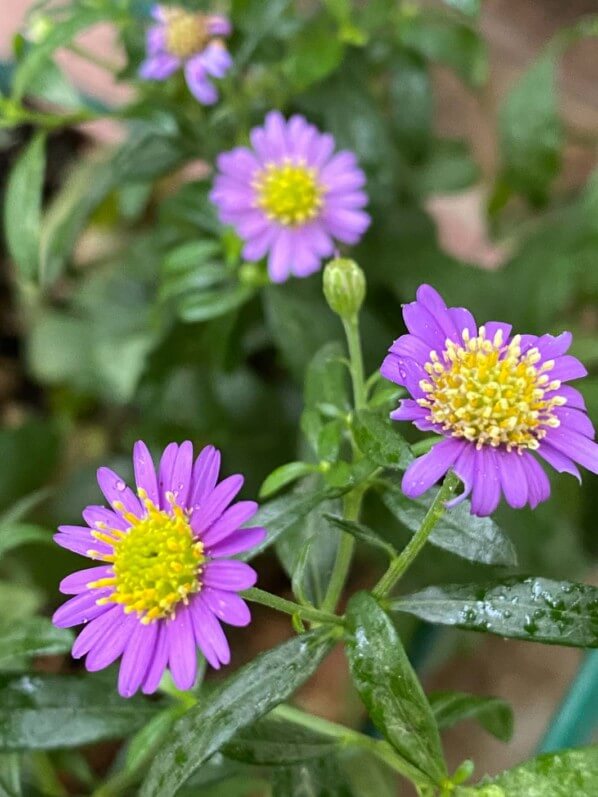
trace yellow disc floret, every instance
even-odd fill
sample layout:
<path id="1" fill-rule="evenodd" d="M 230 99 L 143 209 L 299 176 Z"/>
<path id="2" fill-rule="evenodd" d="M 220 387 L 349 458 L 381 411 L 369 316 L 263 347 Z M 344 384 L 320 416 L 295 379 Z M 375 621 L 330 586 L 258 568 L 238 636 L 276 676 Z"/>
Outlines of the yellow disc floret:
<path id="1" fill-rule="evenodd" d="M 201 565 L 205 560 L 202 543 L 195 538 L 185 511 L 174 503 L 174 496 L 169 496 L 171 512 L 158 509 L 144 493 L 140 492 L 147 514 L 139 518 L 115 505 L 131 526 L 125 531 L 109 528 L 93 531 L 93 536 L 113 549 L 111 554 L 101 554 L 93 550 L 88 553 L 112 564 L 113 575 L 88 584 L 90 588 L 112 588 L 113 592 L 108 596 L 100 599 L 97 603 L 117 603 L 124 606 L 125 613 L 137 612 L 143 624 L 174 616 L 178 603 L 187 603 L 190 595 L 199 591 L 201 587 Z"/>
<path id="2" fill-rule="evenodd" d="M 545 397 L 547 393 L 558 390 L 561 381 L 550 380 L 549 373 L 554 366 L 554 360 L 548 360 L 539 365 L 541 354 L 535 346 L 522 353 L 520 335 L 514 336 L 506 346 L 500 330 L 489 340 L 482 326 L 477 337 L 471 339 L 467 329 L 462 334 L 463 342 L 457 343 L 447 339 L 445 351 L 439 356 L 437 352 L 431 352 L 429 361 L 425 366 L 428 376 L 419 383 L 426 396 L 417 400 L 419 404 L 429 410 L 427 418 L 455 437 L 461 437 L 476 443 L 477 447 L 504 445 L 509 450 L 537 449 L 548 428 L 559 426 L 559 421 L 553 412 L 554 408 L 566 404 L 564 396 Z"/>
<path id="3" fill-rule="evenodd" d="M 170 54 L 178 58 L 184 59 L 202 51 L 208 42 L 209 35 L 205 17 L 201 14 L 189 12 L 181 8 L 175 7 L 173 8 L 166 8 L 162 10 L 165 20 L 165 47 Z"/>
<path id="4" fill-rule="evenodd" d="M 298 226 L 316 218 L 322 209 L 324 188 L 318 183 L 316 170 L 307 166 L 304 160 L 293 161 L 286 159 L 279 163 L 270 163 L 258 173 L 253 183 L 257 194 L 256 205 L 264 211 L 268 218 L 285 226 Z"/>

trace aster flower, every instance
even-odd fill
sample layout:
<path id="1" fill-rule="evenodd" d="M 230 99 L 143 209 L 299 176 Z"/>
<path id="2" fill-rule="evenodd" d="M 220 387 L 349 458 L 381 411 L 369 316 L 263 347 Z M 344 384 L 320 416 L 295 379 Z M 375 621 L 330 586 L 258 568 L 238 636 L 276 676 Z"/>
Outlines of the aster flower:
<path id="1" fill-rule="evenodd" d="M 406 388 L 410 394 L 390 416 L 397 421 L 411 421 L 420 430 L 437 432 L 446 438 L 413 462 L 405 472 L 402 485 L 405 495 L 417 498 L 452 468 L 466 486 L 462 498 L 471 494 L 473 514 L 484 516 L 495 511 L 502 494 L 509 505 L 516 508 L 529 504 L 532 508 L 548 498 L 551 486 L 537 456 L 560 472 L 567 472 L 581 478 L 576 463 L 598 474 L 598 446 L 593 440 L 595 434 L 579 390 L 565 383 L 583 377 L 588 373 L 580 361 L 567 353 L 573 337 L 568 331 L 558 335 L 511 335 L 511 324 L 491 321 L 478 328 L 471 313 L 466 308 L 448 307 L 433 287 L 422 285 L 417 292 L 417 301 L 404 306 L 403 315 L 409 333 L 396 339 L 380 370 L 384 377 Z"/>
<path id="2" fill-rule="evenodd" d="M 356 244 L 370 224 L 370 217 L 363 210 L 367 203 L 367 196 L 363 189 L 365 177 L 352 152 L 342 151 L 335 153 L 335 139 L 329 134 L 322 134 L 302 116 L 296 115 L 287 120 L 278 111 L 267 114 L 263 127 L 252 129 L 250 136 L 252 148 L 239 147 L 220 155 L 217 161 L 219 172 L 210 197 L 218 209 L 221 221 L 234 227 L 245 243 L 243 255 L 248 261 L 257 261 L 267 255 L 269 273 L 273 282 L 283 282 L 291 275 L 305 277 L 320 269 L 322 259 L 331 255 L 335 249 L 334 239 L 345 244 Z"/>
<path id="3" fill-rule="evenodd" d="M 141 77 L 150 80 L 165 80 L 178 70 L 183 68 L 188 87 L 198 101 L 206 105 L 214 104 L 218 98 L 218 92 L 210 78 L 223 78 L 232 66 L 232 60 L 221 37 L 231 35 L 231 26 L 229 20 L 223 16 L 191 12 L 176 6 L 165 7 L 157 5 L 152 8 L 152 16 L 157 23 L 148 29 L 146 40 L 146 59 L 141 65 L 139 72 Z"/>
<path id="4" fill-rule="evenodd" d="M 54 540 L 63 547 L 102 563 L 98 566 L 72 573 L 61 582 L 60 591 L 73 597 L 57 610 L 52 621 L 59 627 L 85 626 L 74 643 L 72 654 L 76 659 L 85 656 L 88 671 L 101 670 L 122 656 L 118 684 L 120 695 L 128 698 L 140 688 L 147 694 L 154 692 L 168 667 L 178 688 L 185 690 L 193 687 L 197 668 L 197 646 L 211 666 L 217 669 L 230 661 L 230 650 L 220 622 L 242 627 L 250 622 L 250 611 L 237 592 L 255 585 L 256 573 L 248 564 L 229 558 L 262 542 L 266 532 L 263 528 L 239 528 L 256 513 L 257 503 L 244 500 L 229 506 L 243 485 L 243 477 L 235 474 L 218 483 L 220 453 L 211 446 L 204 448 L 193 463 L 193 446 L 188 442 L 167 445 L 156 472 L 150 453 L 142 441 L 135 444 L 133 456 L 137 495 L 108 467 L 98 469 L 98 483 L 110 507 L 88 506 L 82 514 L 87 526 L 60 526 Z"/>

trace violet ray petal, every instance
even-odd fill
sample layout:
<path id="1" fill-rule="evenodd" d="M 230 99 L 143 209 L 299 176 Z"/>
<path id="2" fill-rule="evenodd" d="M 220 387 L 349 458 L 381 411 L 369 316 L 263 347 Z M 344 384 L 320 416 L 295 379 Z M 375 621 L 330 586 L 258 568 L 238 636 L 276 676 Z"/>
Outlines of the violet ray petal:
<path id="1" fill-rule="evenodd" d="M 389 380 L 407 388 L 412 397 L 417 398 L 421 398 L 425 396 L 424 392 L 420 386 L 420 382 L 429 378 L 427 373 L 421 364 L 416 360 L 409 358 L 400 358 L 392 354 L 388 354 L 383 362 L 380 371 L 383 377 Z"/>
<path id="2" fill-rule="evenodd" d="M 194 465 L 192 475 L 192 484 L 189 499 L 189 505 L 193 506 L 200 505 L 213 490 L 217 483 L 220 466 L 221 458 L 220 452 L 212 446 L 206 446 L 200 453 L 197 458 Z"/>
<path id="3" fill-rule="evenodd" d="M 251 549 L 261 544 L 265 539 L 267 535 L 266 529 L 261 527 L 254 527 L 240 529 L 233 532 L 208 550 L 208 554 L 212 558 L 228 557 Z"/>
<path id="4" fill-rule="evenodd" d="M 439 293 L 431 286 L 423 283 L 418 289 L 416 294 L 417 302 L 428 310 L 435 320 L 443 335 L 444 341 L 448 338 L 456 342 L 462 340 L 445 303 Z"/>
<path id="5" fill-rule="evenodd" d="M 162 81 L 166 79 L 179 69 L 182 61 L 168 53 L 161 52 L 147 58 L 140 66 L 139 71 L 139 75 L 142 79 Z"/>
<path id="6" fill-rule="evenodd" d="M 170 490 L 174 495 L 177 505 L 184 507 L 187 503 L 191 481 L 191 477 L 193 462 L 193 447 L 191 441 L 184 441 L 179 448 L 174 463 L 171 475 Z"/>
<path id="7" fill-rule="evenodd" d="M 432 487 L 451 467 L 460 453 L 464 443 L 453 438 L 448 438 L 437 444 L 426 454 L 419 458 L 409 465 L 402 479 L 402 491 L 409 497 L 418 497 Z"/>
<path id="8" fill-rule="evenodd" d="M 541 466 L 533 456 L 528 452 L 523 452 L 522 459 L 524 467 L 526 471 L 528 484 L 528 501 L 531 508 L 534 509 L 540 503 L 546 500 L 550 495 L 550 482 L 546 474 Z"/>
<path id="9" fill-rule="evenodd" d="M 92 620 L 82 629 L 74 643 L 71 654 L 73 658 L 78 659 L 85 655 L 95 644 L 104 639 L 107 631 L 111 626 L 116 618 L 122 611 L 121 607 L 115 606 L 103 612 L 103 614 Z"/>
<path id="10" fill-rule="evenodd" d="M 93 619 L 106 612 L 109 607 L 103 605 L 99 606 L 96 601 L 111 594 L 111 590 L 94 590 L 88 592 L 82 593 L 70 599 L 57 609 L 52 618 L 52 622 L 56 627 L 66 628 L 89 622 Z"/>
<path id="11" fill-rule="evenodd" d="M 200 594 L 191 608 L 192 613 L 200 613 L 201 617 L 199 621 L 201 628 L 201 635 L 209 641 L 209 645 L 216 655 L 221 664 L 226 665 L 230 662 L 230 650 L 228 642 L 219 621 L 215 615 L 208 607 Z M 203 610 L 202 614 L 198 608 L 201 603 Z"/>
<path id="12" fill-rule="evenodd" d="M 137 692 L 145 678 L 154 652 L 157 633 L 156 623 L 151 623 L 147 625 L 137 622 L 131 634 L 128 639 L 122 655 L 118 679 L 118 690 L 121 697 L 129 698 Z"/>
<path id="13" fill-rule="evenodd" d="M 491 321 L 484 324 L 485 334 L 486 339 L 493 341 L 496 334 L 499 330 L 502 334 L 502 343 L 506 345 L 509 340 L 512 330 L 512 325 L 507 323 Z"/>
<path id="14" fill-rule="evenodd" d="M 527 472 L 524 466 L 522 458 L 517 452 L 509 452 L 504 449 L 497 449 L 495 453 L 498 465 L 500 480 L 502 491 L 507 502 L 512 508 L 522 508 L 528 502 L 528 491 Z"/>
<path id="15" fill-rule="evenodd" d="M 177 608 L 176 616 L 166 624 L 168 636 L 169 658 L 169 666 L 174 682 L 178 688 L 184 691 L 191 689 L 195 682 L 197 671 L 197 653 L 190 611 L 188 606 L 182 605 Z"/>
<path id="16" fill-rule="evenodd" d="M 561 385 L 559 389 L 555 391 L 550 391 L 545 394 L 545 399 L 549 400 L 555 396 L 559 395 L 565 398 L 567 402 L 565 406 L 582 410 L 587 413 L 587 411 L 584 397 L 578 389 L 569 385 Z"/>
<path id="17" fill-rule="evenodd" d="M 213 622 L 217 622 L 215 616 L 198 597 L 190 604 L 190 609 L 196 643 L 211 666 L 215 669 L 220 669 L 221 664 L 230 662 L 230 653 L 227 641 L 223 634 L 217 638 L 211 633 Z M 221 660 L 221 653 L 224 661 Z"/>
<path id="18" fill-rule="evenodd" d="M 113 576 L 112 566 L 101 566 L 74 572 L 61 580 L 59 587 L 59 591 L 64 594 L 69 594 L 76 595 L 88 589 L 87 585 L 92 582 Z"/>
<path id="19" fill-rule="evenodd" d="M 587 376 L 587 370 L 583 364 L 576 358 L 571 355 L 564 355 L 555 359 L 555 365 L 548 373 L 550 380 L 559 380 L 562 382 L 578 379 Z"/>
<path id="20" fill-rule="evenodd" d="M 442 331 L 434 316 L 422 305 L 418 302 L 414 302 L 403 306 L 403 315 L 405 323 L 409 332 L 423 340 L 430 348 L 440 354 L 444 350 L 446 337 Z"/>
<path id="21" fill-rule="evenodd" d="M 488 516 L 494 512 L 498 505 L 501 493 L 499 472 L 494 449 L 489 446 L 485 446 L 475 452 L 474 477 L 471 500 L 472 512 L 479 517 Z"/>
<path id="22" fill-rule="evenodd" d="M 564 431 L 570 429 L 591 439 L 595 438 L 595 429 L 590 419 L 586 413 L 577 409 L 566 406 L 557 408 L 553 411 L 555 416 L 560 420 L 560 428 Z"/>
<path id="23" fill-rule="evenodd" d="M 131 513 L 138 517 L 142 517 L 142 507 L 138 499 L 122 478 L 108 467 L 100 467 L 97 472 L 97 480 L 101 490 L 109 504 L 120 514 L 118 507 L 122 504 L 125 512 Z"/>
<path id="24" fill-rule="evenodd" d="M 273 282 L 278 283 L 284 282 L 288 277 L 291 272 L 293 253 L 293 238 L 291 232 L 285 229 L 279 229 L 277 236 L 273 240 L 268 261 L 268 273 Z"/>
<path id="25" fill-rule="evenodd" d="M 118 529 L 123 531 L 129 528 L 129 523 L 117 513 L 103 506 L 97 505 L 90 505 L 83 510 L 82 515 L 84 520 L 91 528 L 99 530 L 112 529 Z"/>
<path id="26" fill-rule="evenodd" d="M 239 596 L 235 593 L 221 590 L 209 587 L 205 587 L 200 594 L 200 597 L 207 608 L 210 611 L 220 620 L 230 625 L 241 627 L 248 625 L 251 620 L 251 614 L 246 602 Z"/>
<path id="27" fill-rule="evenodd" d="M 474 317 L 470 311 L 465 308 L 459 307 L 450 307 L 448 311 L 459 333 L 459 339 L 462 340 L 462 334 L 464 330 L 467 330 L 472 338 L 477 336 L 477 326 Z"/>
<path id="28" fill-rule="evenodd" d="M 165 509 L 169 509 L 170 505 L 166 498 L 166 494 L 170 489 L 171 477 L 178 450 L 178 445 L 173 442 L 166 446 L 161 457 L 158 472 L 158 486 L 160 497 L 160 508 Z"/>
<path id="29" fill-rule="evenodd" d="M 210 527 L 206 532 L 202 534 L 202 541 L 206 547 L 211 547 L 229 535 L 254 516 L 258 508 L 257 502 L 253 501 L 240 501 L 227 509 L 223 513 Z"/>
<path id="30" fill-rule="evenodd" d="M 536 346 L 542 356 L 542 361 L 547 360 L 554 359 L 563 355 L 567 352 L 571 345 L 573 337 L 571 333 L 566 331 L 557 336 L 546 334 L 541 336 L 537 339 Z"/>
<path id="31" fill-rule="evenodd" d="M 193 514 L 191 518 L 191 525 L 195 533 L 202 535 L 222 513 L 236 496 L 243 486 L 244 480 L 242 475 L 237 474 L 229 477 L 220 482 L 205 500 L 203 504 Z"/>
<path id="32" fill-rule="evenodd" d="M 429 411 L 418 404 L 415 400 L 409 399 L 402 399 L 398 408 L 390 413 L 390 419 L 397 421 L 411 421 L 425 419 Z"/>
<path id="33" fill-rule="evenodd" d="M 157 634 L 153 658 L 148 667 L 147 673 L 142 686 L 142 690 L 144 694 L 152 694 L 157 690 L 168 663 L 169 654 L 167 624 L 163 621 L 157 621 Z"/>
<path id="34" fill-rule="evenodd" d="M 206 586 L 232 591 L 239 591 L 248 589 L 254 586 L 257 580 L 257 573 L 251 566 L 243 562 L 235 560 L 214 560 L 206 564 L 202 576 L 202 582 Z"/>
<path id="35" fill-rule="evenodd" d="M 397 340 L 395 340 L 389 350 L 389 353 L 402 357 L 407 357 L 415 360 L 422 364 L 427 363 L 430 359 L 431 350 L 428 344 L 420 338 L 411 334 L 401 335 Z"/>
<path id="36" fill-rule="evenodd" d="M 213 105 L 217 100 L 219 95 L 217 90 L 207 75 L 207 71 L 202 58 L 202 53 L 186 62 L 184 69 L 186 82 L 189 89 L 193 95 L 201 104 L 208 105 Z"/>
<path id="37" fill-rule="evenodd" d="M 121 607 L 115 607 L 120 609 L 120 613 L 115 613 L 109 629 L 105 633 L 104 638 L 97 641 L 90 649 L 85 660 L 85 667 L 90 672 L 96 672 L 109 666 L 119 658 L 123 651 L 129 638 L 133 632 L 135 626 L 138 622 L 138 618 L 132 614 L 126 615 Z"/>
<path id="38" fill-rule="evenodd" d="M 457 505 L 467 498 L 471 493 L 473 487 L 475 463 L 475 446 L 470 443 L 464 443 L 462 449 L 453 466 L 453 470 L 464 485 L 463 492 L 447 503 L 447 508 L 451 508 Z"/>
<path id="39" fill-rule="evenodd" d="M 151 455 L 146 445 L 143 441 L 137 441 L 134 446 L 133 451 L 133 459 L 135 478 L 138 490 L 144 490 L 148 497 L 156 506 L 160 506 L 157 476 Z"/>
<path id="40" fill-rule="evenodd" d="M 537 454 L 542 458 L 559 473 L 568 473 L 574 476 L 581 482 L 581 475 L 575 463 L 566 455 L 552 446 L 544 439 L 537 450 Z"/>
<path id="41" fill-rule="evenodd" d="M 581 434 L 571 429 L 550 429 L 544 441 L 594 474 L 598 474 L 598 444 Z M 541 453 L 543 447 L 542 443 L 537 453 Z"/>
<path id="42" fill-rule="evenodd" d="M 53 536 L 53 540 L 60 546 L 77 554 L 93 559 L 100 559 L 102 555 L 109 555 L 113 550 L 103 543 L 96 541 L 91 535 L 89 530 L 82 527 L 65 526 L 61 526 L 58 533 Z M 89 550 L 97 551 L 98 556 L 89 556 Z"/>

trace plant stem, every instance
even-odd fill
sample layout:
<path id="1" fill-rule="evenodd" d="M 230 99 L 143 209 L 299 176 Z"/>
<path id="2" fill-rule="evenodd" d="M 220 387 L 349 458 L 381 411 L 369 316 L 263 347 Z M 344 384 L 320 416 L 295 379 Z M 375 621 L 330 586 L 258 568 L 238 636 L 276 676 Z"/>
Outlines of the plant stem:
<path id="1" fill-rule="evenodd" d="M 120 70 L 120 67 L 100 55 L 77 43 L 72 42 L 68 45 L 68 49 L 75 54 L 98 67 L 107 71 L 116 76 Z"/>
<path id="2" fill-rule="evenodd" d="M 446 476 L 442 485 L 424 518 L 419 529 L 401 553 L 391 564 L 374 589 L 373 594 L 378 598 L 387 596 L 398 581 L 410 566 L 424 546 L 434 528 L 445 511 L 445 504 L 459 483 L 459 478 L 450 470 Z"/>
<path id="3" fill-rule="evenodd" d="M 342 532 L 336 557 L 330 579 L 322 605 L 323 611 L 333 612 L 335 609 L 344 587 L 351 564 L 355 543 L 355 539 L 349 533 Z M 359 517 L 364 488 L 356 488 L 345 496 L 343 504 L 343 516 L 345 520 L 357 521 Z"/>
<path id="4" fill-rule="evenodd" d="M 369 751 L 395 771 L 418 785 L 425 786 L 433 785 L 431 780 L 427 776 L 397 754 L 387 742 L 370 737 L 355 730 L 316 716 L 307 713 L 301 710 L 282 703 L 271 712 L 273 716 L 310 729 L 318 733 L 338 739 L 341 743 L 349 745 L 353 744 Z"/>
<path id="5" fill-rule="evenodd" d="M 244 591 L 242 595 L 245 599 L 291 615 L 298 615 L 303 619 L 314 622 L 337 625 L 344 625 L 342 618 L 334 614 L 308 606 L 301 605 L 261 590 L 256 588 L 252 588 Z"/>
<path id="6" fill-rule="evenodd" d="M 366 388 L 364 378 L 364 371 L 362 351 L 359 330 L 359 323 L 358 316 L 356 315 L 348 320 L 343 319 L 343 325 L 345 332 L 349 352 L 350 362 L 350 370 L 353 389 L 354 405 L 356 410 L 364 409 L 367 404 L 367 399 Z"/>

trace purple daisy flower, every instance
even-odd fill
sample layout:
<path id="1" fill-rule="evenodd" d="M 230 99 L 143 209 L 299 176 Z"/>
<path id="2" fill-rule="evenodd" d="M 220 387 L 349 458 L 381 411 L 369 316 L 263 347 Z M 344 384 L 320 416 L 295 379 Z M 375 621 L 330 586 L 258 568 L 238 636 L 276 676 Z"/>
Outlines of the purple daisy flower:
<path id="1" fill-rule="evenodd" d="M 267 115 L 263 127 L 253 129 L 250 134 L 252 149 L 239 147 L 219 155 L 217 162 L 220 172 L 216 177 L 210 198 L 218 208 L 221 221 L 234 227 L 245 243 L 243 255 L 248 261 L 257 261 L 268 254 L 268 268 L 271 279 L 279 284 L 292 275 L 304 277 L 320 270 L 322 259 L 332 255 L 335 249 L 334 239 L 347 244 L 356 244 L 370 224 L 370 216 L 362 210 L 369 200 L 363 189 L 365 176 L 351 151 L 335 152 L 335 139 L 329 134 L 322 134 L 302 116 L 296 115 L 287 120 L 275 110 Z"/>
<path id="2" fill-rule="evenodd" d="M 257 573 L 247 564 L 229 557 L 258 545 L 267 533 L 262 527 L 239 528 L 257 512 L 255 501 L 241 501 L 229 506 L 243 485 L 243 477 L 235 474 L 218 483 L 220 453 L 210 445 L 204 448 L 193 463 L 193 446 L 188 440 L 180 445 L 172 443 L 165 448 L 157 472 L 145 443 L 136 442 L 133 455 L 137 495 L 108 467 L 98 469 L 98 483 L 111 508 L 89 505 L 82 514 L 87 526 L 61 526 L 54 538 L 60 546 L 103 563 L 99 566 L 73 573 L 60 582 L 60 591 L 73 597 L 57 610 L 52 620 L 59 628 L 85 624 L 71 651 L 75 659 L 86 655 L 86 667 L 90 672 L 105 668 L 122 655 L 117 689 L 123 697 L 130 697 L 140 688 L 148 695 L 156 690 L 167 667 L 179 689 L 186 690 L 193 686 L 197 669 L 197 646 L 214 669 L 230 662 L 230 649 L 219 621 L 242 627 L 250 622 L 250 610 L 237 593 L 254 585 Z"/>
<path id="3" fill-rule="evenodd" d="M 183 67 L 188 87 L 198 101 L 206 105 L 214 104 L 219 96 L 211 78 L 223 78 L 232 66 L 232 60 L 221 37 L 231 35 L 231 26 L 227 17 L 191 12 L 175 6 L 164 7 L 157 5 L 152 8 L 152 17 L 159 23 L 149 28 L 146 38 L 146 60 L 141 64 L 139 73 L 142 78 L 150 80 L 164 80 Z"/>
<path id="4" fill-rule="evenodd" d="M 471 494 L 472 512 L 483 517 L 495 511 L 502 494 L 509 505 L 518 509 L 527 504 L 534 508 L 551 494 L 548 478 L 533 453 L 561 472 L 567 472 L 581 478 L 576 463 L 598 474 L 598 446 L 593 440 L 595 433 L 580 392 L 566 383 L 588 374 L 581 362 L 567 353 L 573 337 L 568 331 L 556 336 L 511 335 L 511 324 L 491 321 L 478 328 L 471 313 L 465 308 L 448 308 L 440 295 L 431 286 L 423 285 L 417 290 L 417 301 L 404 306 L 403 315 L 409 333 L 395 340 L 380 370 L 384 377 L 406 388 L 413 398 L 403 400 L 391 416 L 393 420 L 412 421 L 419 430 L 441 433 L 445 438 L 408 467 L 401 486 L 408 497 L 418 497 L 452 469 L 466 486 L 458 501 Z"/>

